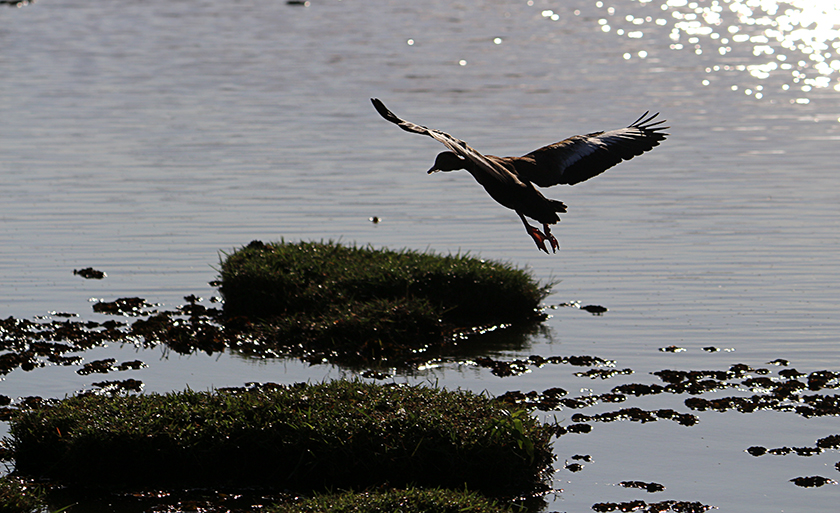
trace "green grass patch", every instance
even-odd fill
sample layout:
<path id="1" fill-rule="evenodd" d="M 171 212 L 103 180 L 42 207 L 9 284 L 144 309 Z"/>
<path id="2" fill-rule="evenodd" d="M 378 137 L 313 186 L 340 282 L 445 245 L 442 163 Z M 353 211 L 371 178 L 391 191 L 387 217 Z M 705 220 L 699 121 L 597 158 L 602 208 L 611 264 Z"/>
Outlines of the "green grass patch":
<path id="1" fill-rule="evenodd" d="M 44 492 L 39 488 L 26 483 L 14 477 L 8 475 L 0 477 L 0 513 L 31 513 L 43 510 L 45 506 L 44 499 Z"/>
<path id="2" fill-rule="evenodd" d="M 76 396 L 19 413 L 11 421 L 9 444 L 19 475 L 45 477 L 67 484 L 114 489 L 143 487 L 263 487 L 305 492 L 332 489 L 363 489 L 384 484 L 397 487 L 416 486 L 474 490 L 493 495 L 528 495 L 544 490 L 553 459 L 550 446 L 551 428 L 540 424 L 524 410 L 516 410 L 484 396 L 418 386 L 385 386 L 358 382 L 338 381 L 320 384 L 272 385 L 243 389 L 122 396 Z"/>
<path id="3" fill-rule="evenodd" d="M 443 256 L 407 250 L 399 251 L 345 246 L 334 242 L 264 243 L 255 241 L 225 258 L 221 264 L 221 291 L 225 299 L 224 313 L 230 319 L 240 318 L 244 327 L 282 346 L 302 348 L 304 352 L 353 356 L 366 361 L 391 357 L 401 358 L 431 347 L 441 347 L 460 335 L 476 332 L 475 328 L 532 323 L 545 319 L 538 307 L 549 292 L 550 285 L 541 286 L 526 272 L 506 264 L 460 255 Z"/>
<path id="4" fill-rule="evenodd" d="M 268 508 L 267 513 L 390 513 L 394 512 L 407 513 L 508 513 L 514 510 L 509 506 L 500 504 L 474 493 L 441 489 L 433 489 L 425 490 L 413 488 L 405 490 L 371 491 L 358 493 L 350 492 L 339 494 L 328 494 L 320 495 L 293 503 L 280 505 Z"/>

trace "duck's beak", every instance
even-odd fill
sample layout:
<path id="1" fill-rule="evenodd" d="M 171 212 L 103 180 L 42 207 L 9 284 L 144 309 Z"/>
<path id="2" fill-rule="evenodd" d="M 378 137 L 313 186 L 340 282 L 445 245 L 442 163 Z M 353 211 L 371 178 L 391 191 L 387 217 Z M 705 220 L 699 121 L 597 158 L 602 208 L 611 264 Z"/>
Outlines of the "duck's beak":
<path id="1" fill-rule="evenodd" d="M 427 171 L 427 174 L 431 174 L 433 173 L 443 171 L 434 166 L 432 166 L 432 168 Z"/>

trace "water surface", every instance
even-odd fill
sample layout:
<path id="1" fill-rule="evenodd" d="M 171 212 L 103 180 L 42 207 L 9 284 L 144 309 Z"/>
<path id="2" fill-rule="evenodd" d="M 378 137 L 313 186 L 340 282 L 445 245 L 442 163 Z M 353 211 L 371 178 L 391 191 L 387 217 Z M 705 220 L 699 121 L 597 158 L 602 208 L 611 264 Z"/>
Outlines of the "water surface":
<path id="1" fill-rule="evenodd" d="M 497 378 L 484 369 L 454 364 L 392 379 L 498 393 L 562 386 L 578 395 L 583 388 L 600 394 L 621 383 L 658 381 L 647 373 L 665 368 L 724 369 L 737 362 L 757 367 L 781 357 L 803 372 L 839 368 L 840 202 L 836 162 L 839 128 L 837 11 L 809 2 L 488 1 L 475 3 L 322 1 L 305 7 L 276 2 L 207 0 L 99 2 L 41 0 L 25 7 L 0 9 L 0 307 L 0 315 L 31 318 L 62 310 L 95 320 L 90 301 L 136 295 L 172 308 L 188 293 L 210 298 L 220 254 L 255 240 L 319 240 L 477 255 L 529 268 L 540 281 L 558 280 L 548 305 L 574 300 L 610 308 L 600 318 L 568 307 L 551 311 L 547 334 L 533 337 L 528 347 L 493 351 L 501 358 L 585 354 L 611 359 L 636 373 L 603 381 L 573 376 L 579 369 L 551 365 L 514 378 Z M 776 412 L 703 414 L 699 425 L 617 423 L 598 425 L 591 435 L 570 435 L 557 440 L 559 493 L 548 510 L 587 512 L 596 501 L 697 500 L 729 512 L 827 511 L 837 503 L 837 486 L 801 489 L 787 480 L 808 474 L 837 478 L 837 454 L 755 458 L 742 451 L 751 445 L 803 446 L 837 432 L 836 418 L 808 419 Z M 367 99 L 376 96 L 402 117 L 449 132 L 488 154 L 518 155 L 575 134 L 624 126 L 649 109 L 668 119 L 672 135 L 661 147 L 581 185 L 544 191 L 570 207 L 555 231 L 563 250 L 550 256 L 536 250 L 514 213 L 494 204 L 466 173 L 425 175 L 441 145 L 398 130 L 378 117 Z M 140 378 L 149 392 L 240 385 L 247 381 L 291 382 L 352 376 L 348 370 L 276 360 L 255 361 L 231 355 L 178 355 L 113 346 L 85 352 L 84 359 L 143 359 L 150 367 L 107 379 Z M 48 367 L 27 373 L 17 369 L 0 381 L 0 394 L 62 397 L 103 378 L 77 375 L 74 367 Z M 683 396 L 641 399 L 640 407 L 686 410 Z M 621 480 L 659 481 L 667 491 L 648 494 L 615 486 Z M 577 474 L 561 469 L 573 454 L 590 454 L 594 461 Z M 105 280 L 84 280 L 71 272 L 90 265 L 109 274 Z M 659 347 L 683 346 L 685 353 L 661 353 Z"/>

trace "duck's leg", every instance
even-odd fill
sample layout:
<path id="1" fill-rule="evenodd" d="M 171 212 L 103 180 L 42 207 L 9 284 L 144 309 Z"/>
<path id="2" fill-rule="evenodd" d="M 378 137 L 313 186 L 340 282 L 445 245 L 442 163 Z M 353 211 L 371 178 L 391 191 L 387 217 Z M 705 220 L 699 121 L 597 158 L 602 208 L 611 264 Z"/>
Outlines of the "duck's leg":
<path id="1" fill-rule="evenodd" d="M 548 224 L 543 224 L 545 237 L 548 239 L 552 247 L 552 252 L 557 252 L 555 251 L 561 247 L 558 242 L 551 232 Z"/>
<path id="2" fill-rule="evenodd" d="M 535 227 L 530 225 L 525 218 L 521 213 L 517 212 L 525 227 L 527 232 L 533 239 L 536 243 L 537 247 L 548 254 L 548 251 L 545 245 L 546 236 Z"/>

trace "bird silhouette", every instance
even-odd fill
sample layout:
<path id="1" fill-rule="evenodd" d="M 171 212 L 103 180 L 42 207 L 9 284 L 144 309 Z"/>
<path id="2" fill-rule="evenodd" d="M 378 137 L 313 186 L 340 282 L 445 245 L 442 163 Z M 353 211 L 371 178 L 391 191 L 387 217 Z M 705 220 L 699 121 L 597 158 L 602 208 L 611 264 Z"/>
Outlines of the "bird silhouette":
<path id="1" fill-rule="evenodd" d="M 520 157 L 498 157 L 480 153 L 462 141 L 444 132 L 400 119 L 377 98 L 371 98 L 372 103 L 381 116 L 406 131 L 426 135 L 440 142 L 450 150 L 438 154 L 429 174 L 440 171 L 467 170 L 494 200 L 517 213 L 539 249 L 548 253 L 545 242 L 549 242 L 554 253 L 560 246 L 548 227 L 560 221 L 558 214 L 568 210 L 563 202 L 547 198 L 534 186 L 547 187 L 560 184 L 574 185 L 598 175 L 619 163 L 651 150 L 669 135 L 661 131 L 669 128 L 661 125 L 665 120 L 655 120 L 659 113 L 648 116 L 649 111 L 625 128 L 574 136 L 559 142 L 540 148 Z M 543 231 L 529 224 L 526 217 L 542 223 Z"/>

